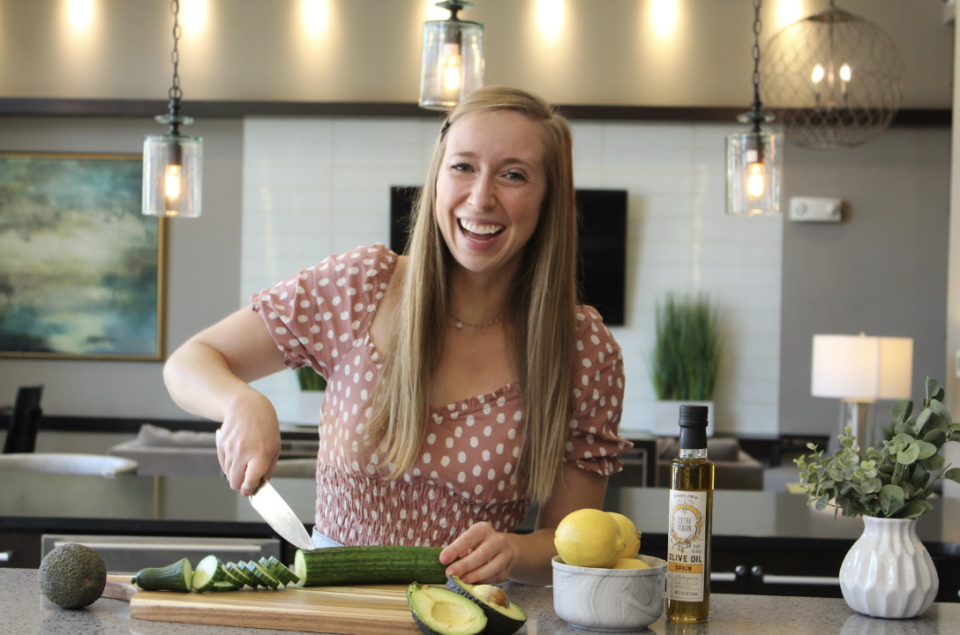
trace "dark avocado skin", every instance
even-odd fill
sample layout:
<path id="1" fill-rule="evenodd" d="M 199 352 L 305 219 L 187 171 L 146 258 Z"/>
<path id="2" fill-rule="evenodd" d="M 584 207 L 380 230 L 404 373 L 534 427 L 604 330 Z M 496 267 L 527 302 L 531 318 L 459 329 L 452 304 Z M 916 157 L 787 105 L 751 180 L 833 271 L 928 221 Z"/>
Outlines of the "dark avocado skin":
<path id="1" fill-rule="evenodd" d="M 101 595 L 105 587 L 107 573 L 105 563 L 96 551 L 86 546 L 74 543 L 67 543 L 57 547 L 46 556 L 39 567 L 38 576 L 39 585 L 44 595 L 53 603 L 65 609 L 81 609 L 95 602 Z"/>
<path id="2" fill-rule="evenodd" d="M 487 618 L 487 628 L 483 631 L 484 635 L 512 635 L 523 626 L 527 618 L 523 610 L 511 601 L 508 608 L 498 607 L 487 602 L 473 593 L 474 585 L 463 582 L 456 576 L 448 576 L 446 588 L 471 600 L 482 608 Z"/>
<path id="3" fill-rule="evenodd" d="M 420 598 L 425 592 L 425 588 L 415 582 L 408 587 L 406 596 L 414 620 L 421 632 L 427 635 L 479 635 L 482 633 L 487 633 L 486 624 L 482 624 L 478 625 L 478 629 L 460 628 L 452 627 L 445 629 L 440 625 L 435 624 L 424 615 L 420 604 Z M 447 591 L 437 588 L 434 591 L 446 592 Z"/>

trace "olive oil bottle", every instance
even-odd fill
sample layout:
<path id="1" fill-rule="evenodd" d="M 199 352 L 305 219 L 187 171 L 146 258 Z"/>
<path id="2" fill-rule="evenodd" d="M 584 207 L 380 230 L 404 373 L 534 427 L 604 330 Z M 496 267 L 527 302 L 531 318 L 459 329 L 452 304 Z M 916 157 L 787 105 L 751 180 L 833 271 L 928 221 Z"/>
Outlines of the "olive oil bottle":
<path id="1" fill-rule="evenodd" d="M 707 407 L 698 405 L 680 405 L 679 456 L 672 461 L 669 512 L 666 611 L 667 619 L 674 622 L 689 623 L 706 621 L 710 614 L 710 584 L 714 465 L 707 457 Z"/>

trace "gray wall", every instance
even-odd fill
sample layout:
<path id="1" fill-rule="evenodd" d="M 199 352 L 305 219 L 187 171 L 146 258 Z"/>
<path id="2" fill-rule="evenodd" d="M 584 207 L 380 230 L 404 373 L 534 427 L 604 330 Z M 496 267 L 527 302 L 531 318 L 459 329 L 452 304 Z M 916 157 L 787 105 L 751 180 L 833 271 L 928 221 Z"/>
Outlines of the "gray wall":
<path id="1" fill-rule="evenodd" d="M 785 156 L 785 202 L 792 196 L 837 196 L 844 200 L 843 223 L 797 223 L 784 219 L 780 424 L 781 433 L 806 433 L 835 434 L 839 426 L 839 401 L 810 397 L 811 347 L 813 334 L 858 334 L 914 338 L 914 400 L 923 400 L 925 375 L 942 380 L 945 363 L 946 290 L 949 216 L 951 136 L 948 130 L 894 129 L 858 148 L 829 152 L 810 151 L 788 146 Z M 891 402 L 880 402 L 873 408 L 876 421 L 885 425 Z"/>
<path id="2" fill-rule="evenodd" d="M 205 121 L 190 127 L 190 132 L 204 137 L 203 217 L 197 220 L 168 221 L 166 332 L 168 352 L 195 332 L 236 309 L 239 292 L 240 247 L 241 239 L 242 122 L 238 120 Z M 162 363 L 158 362 L 68 361 L 0 359 L 0 405 L 13 403 L 18 385 L 44 383 L 43 410 L 49 414 L 85 416 L 188 418 L 168 397 L 162 382 Z M 142 153 L 143 135 L 161 133 L 165 129 L 150 120 L 121 120 L 49 118 L 0 118 L 0 151 L 119 153 Z"/>

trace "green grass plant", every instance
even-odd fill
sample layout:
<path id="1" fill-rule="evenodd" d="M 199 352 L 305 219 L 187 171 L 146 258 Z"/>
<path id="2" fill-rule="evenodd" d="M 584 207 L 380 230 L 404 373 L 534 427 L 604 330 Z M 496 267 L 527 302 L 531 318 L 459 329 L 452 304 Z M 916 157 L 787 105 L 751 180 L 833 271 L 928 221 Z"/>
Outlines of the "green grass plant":
<path id="1" fill-rule="evenodd" d="M 651 374 L 656 395 L 659 400 L 686 401 L 708 401 L 712 399 L 719 372 L 721 348 L 718 311 L 708 298 L 702 295 L 691 298 L 685 298 L 669 293 L 663 302 L 657 305 L 655 316 L 656 340 L 651 362 Z"/>
<path id="2" fill-rule="evenodd" d="M 320 391 L 325 390 L 326 384 L 325 378 L 317 373 L 313 368 L 308 365 L 300 367 L 295 370 L 301 391 Z"/>

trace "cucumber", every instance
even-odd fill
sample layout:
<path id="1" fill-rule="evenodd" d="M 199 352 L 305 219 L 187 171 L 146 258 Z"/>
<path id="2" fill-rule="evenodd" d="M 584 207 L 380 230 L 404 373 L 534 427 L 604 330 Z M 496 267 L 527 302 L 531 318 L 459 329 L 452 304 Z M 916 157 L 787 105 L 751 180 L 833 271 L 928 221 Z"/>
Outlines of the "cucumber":
<path id="1" fill-rule="evenodd" d="M 300 580 L 291 570 L 274 557 L 261 557 L 259 563 L 285 586 L 292 583 L 296 583 Z"/>
<path id="2" fill-rule="evenodd" d="M 303 582 L 303 586 L 320 586 L 350 584 L 409 584 L 414 581 L 424 584 L 442 584 L 446 582 L 445 566 L 439 562 L 440 547 L 395 546 L 354 546 L 334 547 L 307 551 L 299 550 L 295 554 L 294 572 Z"/>
<path id="3" fill-rule="evenodd" d="M 247 570 L 260 581 L 262 585 L 274 590 L 280 586 L 279 580 L 268 571 L 264 567 L 258 563 L 253 561 L 246 562 Z"/>
<path id="4" fill-rule="evenodd" d="M 251 587 L 252 589 L 256 589 L 260 584 L 259 580 L 257 579 L 248 572 L 245 567 L 233 562 L 228 562 L 226 565 L 227 569 L 238 577 L 243 579 L 246 585 Z"/>
<path id="5" fill-rule="evenodd" d="M 241 589 L 228 581 L 219 581 L 212 584 L 208 590 L 208 591 L 213 592 L 221 592 L 238 591 Z"/>
<path id="6" fill-rule="evenodd" d="M 192 578 L 192 586 L 194 590 L 201 592 L 209 590 L 215 583 L 224 580 L 224 575 L 221 571 L 221 563 L 218 557 L 214 555 L 208 555 L 201 560 L 194 571 Z"/>
<path id="7" fill-rule="evenodd" d="M 192 588 L 193 567 L 187 557 L 176 562 L 164 567 L 154 568 L 146 568 L 139 571 L 130 581 L 144 590 L 152 591 L 165 590 L 179 592 L 190 592 Z"/>
<path id="8" fill-rule="evenodd" d="M 223 580 L 229 582 L 239 589 L 243 588 L 246 584 L 246 578 L 242 578 L 237 574 L 227 569 L 226 563 L 220 563 Z"/>

